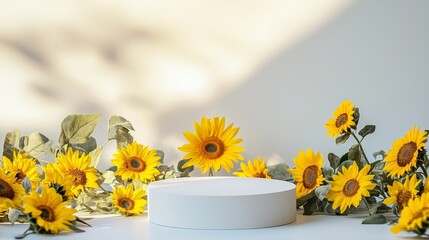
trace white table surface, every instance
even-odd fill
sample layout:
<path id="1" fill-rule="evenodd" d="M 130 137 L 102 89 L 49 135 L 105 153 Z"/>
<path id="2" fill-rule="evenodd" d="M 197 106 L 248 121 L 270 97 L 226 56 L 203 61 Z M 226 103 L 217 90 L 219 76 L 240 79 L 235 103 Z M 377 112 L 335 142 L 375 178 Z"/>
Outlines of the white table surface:
<path id="1" fill-rule="evenodd" d="M 297 221 L 291 224 L 277 227 L 270 228 L 243 230 L 193 230 L 164 227 L 149 223 L 146 214 L 127 218 L 115 215 L 97 217 L 87 221 L 93 227 L 80 227 L 87 232 L 81 233 L 63 233 L 54 237 L 58 239 L 76 239 L 80 240 L 91 239 L 121 239 L 126 240 L 130 239 L 159 240 L 200 240 L 223 239 L 239 240 L 240 239 L 258 240 L 265 239 L 330 239 L 345 239 L 349 240 L 354 239 L 377 239 L 381 240 L 392 239 L 409 239 L 412 234 L 402 233 L 396 236 L 390 233 L 389 228 L 392 227 L 386 224 L 382 225 L 362 225 L 361 222 L 365 217 L 356 215 L 344 216 L 334 216 L 322 215 L 304 216 L 299 212 L 297 215 Z M 26 230 L 28 226 L 23 224 L 18 224 L 14 226 L 0 224 L 0 239 L 12 239 Z M 48 239 L 53 237 L 49 235 L 31 235 L 24 238 L 28 240 L 35 239 Z"/>

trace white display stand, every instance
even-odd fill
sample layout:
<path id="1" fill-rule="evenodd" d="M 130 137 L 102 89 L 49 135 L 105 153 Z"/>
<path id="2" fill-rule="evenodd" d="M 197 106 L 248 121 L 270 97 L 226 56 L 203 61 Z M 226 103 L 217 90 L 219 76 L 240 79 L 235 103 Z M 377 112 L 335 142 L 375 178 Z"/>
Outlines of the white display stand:
<path id="1" fill-rule="evenodd" d="M 148 187 L 148 210 L 149 222 L 160 225 L 171 227 L 195 229 L 246 229 L 271 227 L 283 225 L 293 222 L 296 218 L 296 202 L 295 185 L 284 181 L 258 178 L 218 177 L 193 177 L 187 178 L 170 179 L 151 183 Z"/>

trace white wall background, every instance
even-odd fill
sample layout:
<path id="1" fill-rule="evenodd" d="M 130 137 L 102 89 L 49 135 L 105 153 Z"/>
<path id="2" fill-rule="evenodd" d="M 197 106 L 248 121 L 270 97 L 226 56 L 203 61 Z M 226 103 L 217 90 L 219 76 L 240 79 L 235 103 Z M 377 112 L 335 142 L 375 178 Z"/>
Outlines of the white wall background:
<path id="1" fill-rule="evenodd" d="M 199 121 L 202 116 L 223 116 L 240 127 L 239 137 L 244 138 L 245 158 L 250 159 L 258 155 L 290 163 L 299 150 L 309 148 L 325 153 L 325 161 L 328 152 L 342 153 L 350 144 L 340 147 L 335 146 L 334 140 L 326 137 L 325 122 L 343 99 L 351 99 L 361 112 L 361 128 L 366 124 L 377 124 L 376 133 L 368 137 L 363 143 L 368 155 L 381 149 L 388 150 L 392 142 L 403 135 L 414 125 L 429 129 L 428 101 L 429 73 L 429 1 L 307 1 L 303 3 L 299 1 L 208 1 L 202 2 L 189 0 L 181 2 L 171 1 L 160 3 L 145 1 L 137 2 L 107 3 L 100 1 L 78 1 L 58 3 L 48 1 L 35 3 L 13 2 L 0 2 L 0 139 L 11 129 L 21 129 L 25 135 L 38 130 L 57 142 L 60 129 L 60 122 L 69 113 L 101 113 L 105 116 L 97 127 L 96 136 L 100 144 L 105 140 L 107 120 L 110 115 L 121 115 L 129 119 L 136 127 L 135 138 L 140 142 L 165 151 L 168 162 L 173 164 L 183 156 L 176 148 L 185 143 L 182 131 L 193 131 L 193 121 Z M 114 144 L 109 144 L 100 167 L 108 167 Z"/>

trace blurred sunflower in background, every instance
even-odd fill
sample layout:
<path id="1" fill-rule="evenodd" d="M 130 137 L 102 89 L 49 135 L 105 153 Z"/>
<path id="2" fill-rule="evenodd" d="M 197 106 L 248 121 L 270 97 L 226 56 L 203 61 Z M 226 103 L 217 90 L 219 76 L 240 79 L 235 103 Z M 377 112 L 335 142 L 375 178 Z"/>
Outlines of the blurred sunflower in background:
<path id="1" fill-rule="evenodd" d="M 325 125 L 326 130 L 327 128 L 327 133 L 328 137 L 331 136 L 335 138 L 339 135 L 350 131 L 350 128 L 356 126 L 354 115 L 355 111 L 354 110 L 354 106 L 350 100 L 344 100 L 340 105 L 333 113 L 333 118 L 329 119 Z"/>
<path id="2" fill-rule="evenodd" d="M 265 158 L 261 161 L 259 156 L 253 160 L 253 162 L 249 160 L 247 164 L 243 163 L 240 164 L 241 170 L 241 172 L 234 172 L 233 174 L 240 177 L 264 178 L 271 179 L 271 176 L 268 175 L 268 170 L 266 167 L 266 160 Z"/>
<path id="3" fill-rule="evenodd" d="M 184 132 L 184 137 L 190 142 L 178 148 L 180 151 L 187 152 L 183 159 L 190 159 L 184 164 L 183 168 L 185 168 L 193 165 L 201 169 L 203 174 L 210 170 L 210 175 L 213 175 L 212 171 L 218 172 L 223 167 L 228 173 L 233 167 L 233 162 L 237 162 L 244 159 L 240 152 L 242 152 L 246 149 L 238 145 L 243 141 L 243 139 L 235 137 L 239 130 L 239 128 L 234 128 L 232 123 L 225 128 L 225 117 L 220 118 L 216 117 L 210 119 L 203 117 L 200 124 L 195 121 L 194 125 L 196 133 L 188 132 Z"/>

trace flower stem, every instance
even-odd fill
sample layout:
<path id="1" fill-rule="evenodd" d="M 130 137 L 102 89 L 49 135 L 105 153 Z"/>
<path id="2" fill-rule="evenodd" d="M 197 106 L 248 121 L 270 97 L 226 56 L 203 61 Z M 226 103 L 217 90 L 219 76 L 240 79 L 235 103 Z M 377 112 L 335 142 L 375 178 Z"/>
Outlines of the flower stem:
<path id="1" fill-rule="evenodd" d="M 423 165 L 422 163 L 421 168 L 425 177 L 428 178 L 428 175 L 427 170 L 424 164 Z"/>
<path id="2" fill-rule="evenodd" d="M 364 150 L 362 146 L 361 141 L 359 141 L 356 135 L 352 132 L 349 133 L 354 137 L 354 138 L 357 142 L 363 156 L 365 161 L 369 166 L 370 164 Z"/>
<path id="3" fill-rule="evenodd" d="M 209 170 L 209 177 L 213 177 L 213 170 L 211 167 Z"/>
<path id="4" fill-rule="evenodd" d="M 368 210 L 370 217 L 372 215 L 370 211 L 370 206 L 365 197 L 363 197 L 363 200 L 365 204 L 368 209 Z"/>

